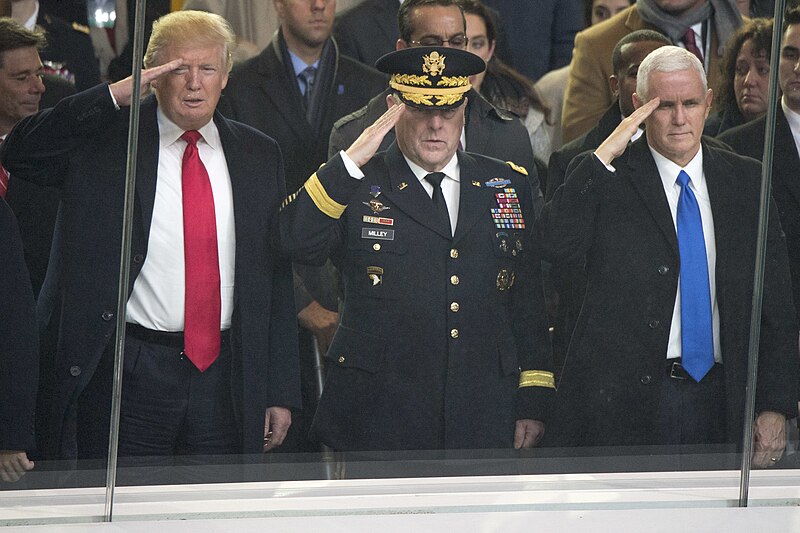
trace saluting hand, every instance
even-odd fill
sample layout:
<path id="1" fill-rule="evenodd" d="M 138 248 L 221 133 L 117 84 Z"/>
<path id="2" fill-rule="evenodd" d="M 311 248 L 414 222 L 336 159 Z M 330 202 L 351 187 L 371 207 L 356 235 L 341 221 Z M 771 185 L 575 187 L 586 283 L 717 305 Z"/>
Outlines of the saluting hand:
<path id="1" fill-rule="evenodd" d="M 624 118 L 619 125 L 602 143 L 595 152 L 596 155 L 604 164 L 609 165 L 613 160 L 624 152 L 628 144 L 636 133 L 639 127 L 650 114 L 657 108 L 661 100 L 657 97 L 642 105 L 627 117 Z"/>
<path id="2" fill-rule="evenodd" d="M 162 65 L 147 69 L 142 70 L 141 75 L 141 89 L 143 93 L 146 90 L 151 82 L 165 74 L 174 70 L 184 63 L 184 59 L 178 58 Z M 133 92 L 133 76 L 129 77 L 110 85 L 111 92 L 117 104 L 122 107 L 130 106 Z"/>
<path id="3" fill-rule="evenodd" d="M 384 137 L 396 124 L 405 109 L 405 104 L 398 101 L 394 95 L 390 95 L 388 99 L 390 107 L 386 112 L 371 125 L 365 129 L 352 145 L 346 151 L 347 155 L 351 158 L 356 165 L 360 167 L 367 163 L 378 150 Z"/>

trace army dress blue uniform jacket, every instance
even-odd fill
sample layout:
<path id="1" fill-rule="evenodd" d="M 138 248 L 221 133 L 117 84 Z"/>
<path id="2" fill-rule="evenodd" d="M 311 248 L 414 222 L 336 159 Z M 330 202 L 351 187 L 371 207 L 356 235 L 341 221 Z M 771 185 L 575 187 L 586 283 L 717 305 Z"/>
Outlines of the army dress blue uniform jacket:
<path id="1" fill-rule="evenodd" d="M 342 273 L 344 299 L 341 324 L 327 354 L 328 375 L 312 428 L 313 437 L 337 450 L 505 448 L 512 445 L 516 419 L 545 420 L 553 390 L 551 358 L 537 249 L 531 239 L 534 217 L 526 177 L 501 161 L 460 151 L 460 207 L 455 236 L 437 224 L 433 203 L 393 142 L 387 152 L 377 154 L 363 169 L 365 176 L 361 181 L 349 176 L 340 155 L 336 155 L 287 200 L 280 214 L 282 245 L 295 259 L 318 264 L 330 257 Z M 492 209 L 498 209 L 498 195 L 517 194 L 524 223 L 494 222 Z"/>

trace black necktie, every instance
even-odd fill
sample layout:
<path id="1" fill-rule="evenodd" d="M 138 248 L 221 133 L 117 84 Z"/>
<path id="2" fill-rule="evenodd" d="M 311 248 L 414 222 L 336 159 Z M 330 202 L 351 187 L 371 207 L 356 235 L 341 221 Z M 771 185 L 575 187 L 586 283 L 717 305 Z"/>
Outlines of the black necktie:
<path id="1" fill-rule="evenodd" d="M 305 107 L 307 119 L 310 119 L 310 111 L 313 87 L 316 74 L 316 68 L 312 66 L 309 66 L 298 74 L 298 77 L 305 83 L 305 90 L 303 94 L 303 100 Z"/>
<path id="2" fill-rule="evenodd" d="M 445 174 L 440 172 L 435 172 L 425 176 L 426 180 L 433 185 L 433 191 L 432 200 L 438 217 L 442 227 L 446 229 L 448 234 L 452 235 L 449 213 L 441 187 L 442 180 L 445 178 Z"/>

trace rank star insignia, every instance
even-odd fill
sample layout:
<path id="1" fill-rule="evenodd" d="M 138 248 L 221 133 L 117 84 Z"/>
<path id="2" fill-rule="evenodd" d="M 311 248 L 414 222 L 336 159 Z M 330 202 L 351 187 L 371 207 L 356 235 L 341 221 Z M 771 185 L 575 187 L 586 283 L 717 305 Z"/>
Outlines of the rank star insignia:
<path id="1" fill-rule="evenodd" d="M 423 72 L 432 76 L 437 76 L 445 71 L 445 60 L 446 56 L 441 55 L 438 51 L 434 51 L 429 55 L 423 56 Z"/>
<path id="2" fill-rule="evenodd" d="M 382 267 L 376 266 L 367 266 L 367 274 L 369 278 L 372 283 L 372 286 L 376 286 L 382 284 L 382 276 L 384 271 Z"/>
<path id="3" fill-rule="evenodd" d="M 390 207 L 385 206 L 379 201 L 374 199 L 367 202 L 361 202 L 367 206 L 376 214 L 378 214 L 386 210 L 390 209 Z"/>

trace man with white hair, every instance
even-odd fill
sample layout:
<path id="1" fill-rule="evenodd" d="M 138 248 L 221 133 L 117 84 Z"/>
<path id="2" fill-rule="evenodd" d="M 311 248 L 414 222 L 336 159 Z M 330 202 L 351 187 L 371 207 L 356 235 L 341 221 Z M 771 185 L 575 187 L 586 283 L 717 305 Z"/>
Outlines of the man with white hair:
<path id="1" fill-rule="evenodd" d="M 713 98 L 702 65 L 692 53 L 670 45 L 650 53 L 639 67 L 633 111 L 595 152 L 579 159 L 543 213 L 544 251 L 553 262 L 585 260 L 588 280 L 585 299 L 566 358 L 549 433 L 557 444 L 577 446 L 673 445 L 737 444 L 742 442 L 748 345 L 759 209 L 760 164 L 706 144 L 700 137 Z M 797 347 L 786 246 L 773 204 L 769 221 L 756 406 L 754 464 L 767 467 L 780 460 L 784 447 L 784 420 L 796 415 Z M 629 144 L 640 124 L 645 124 L 645 136 Z"/>

